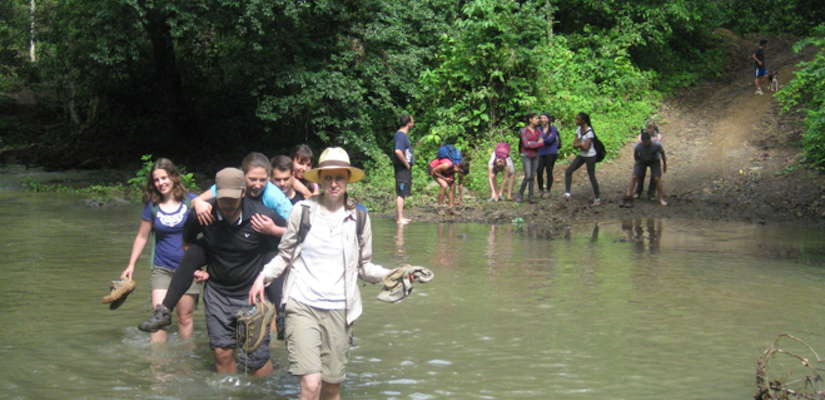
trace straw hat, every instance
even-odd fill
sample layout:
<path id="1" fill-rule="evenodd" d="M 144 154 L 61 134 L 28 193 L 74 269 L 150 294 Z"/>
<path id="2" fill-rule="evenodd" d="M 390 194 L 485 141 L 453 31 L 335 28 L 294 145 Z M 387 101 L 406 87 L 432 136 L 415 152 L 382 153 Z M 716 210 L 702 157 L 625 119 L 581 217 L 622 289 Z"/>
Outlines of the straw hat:
<path id="1" fill-rule="evenodd" d="M 360 169 L 351 166 L 349 157 L 346 151 L 339 147 L 331 147 L 324 150 L 320 157 L 319 162 L 317 167 L 304 173 L 304 178 L 315 183 L 321 183 L 319 174 L 321 170 L 340 169 L 347 169 L 350 173 L 350 178 L 348 183 L 354 183 L 363 179 L 365 175 L 364 171 Z"/>

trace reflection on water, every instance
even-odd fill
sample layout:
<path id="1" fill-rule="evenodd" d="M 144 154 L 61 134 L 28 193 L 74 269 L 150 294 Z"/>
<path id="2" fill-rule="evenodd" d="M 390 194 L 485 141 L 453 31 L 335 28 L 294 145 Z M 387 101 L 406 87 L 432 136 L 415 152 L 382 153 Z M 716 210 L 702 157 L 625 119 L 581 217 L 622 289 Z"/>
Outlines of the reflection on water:
<path id="1" fill-rule="evenodd" d="M 819 318 L 825 307 L 819 300 L 824 282 L 822 232 L 785 227 L 644 219 L 576 225 L 555 236 L 527 232 L 515 225 L 412 224 L 399 227 L 391 219 L 373 219 L 374 261 L 392 268 L 404 262 L 431 267 L 437 279 L 416 286 L 410 298 L 394 305 L 376 301 L 380 286 L 361 287 L 365 311 L 355 326 L 355 342 L 342 392 L 347 399 L 541 399 L 545 398 L 690 399 L 740 399 L 752 396 L 756 356 L 781 332 L 792 332 L 819 350 L 825 349 L 825 332 Z M 0 215 L 5 227 L 0 233 L 0 307 L 0 358 L 0 397 L 26 399 L 227 399 L 294 399 L 298 393 L 297 380 L 288 376 L 283 342 L 273 341 L 272 358 L 276 373 L 267 379 L 215 375 L 201 310 L 196 314 L 194 338 L 181 342 L 172 332 L 169 343 L 151 347 L 148 336 L 134 327 L 146 317 L 148 269 L 136 271 L 137 292 L 116 312 L 98 302 L 127 261 L 141 207 L 90 209 L 77 206 L 74 197 L 0 191 Z"/>

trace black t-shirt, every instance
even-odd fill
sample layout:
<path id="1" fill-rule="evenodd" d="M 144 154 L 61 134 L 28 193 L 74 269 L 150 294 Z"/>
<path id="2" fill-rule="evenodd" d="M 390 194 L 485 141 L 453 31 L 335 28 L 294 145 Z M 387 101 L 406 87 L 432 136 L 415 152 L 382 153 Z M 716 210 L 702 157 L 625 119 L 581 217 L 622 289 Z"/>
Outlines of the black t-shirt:
<path id="1" fill-rule="evenodd" d="M 758 68 L 765 68 L 764 64 L 765 60 L 764 49 L 758 47 L 754 52 L 755 55 L 758 60 L 762 62 L 762 65 L 755 61 L 755 67 Z"/>
<path id="2" fill-rule="evenodd" d="M 294 193 L 295 193 L 293 198 L 289 199 L 293 205 L 294 205 L 300 201 L 304 200 L 305 198 L 303 194 L 297 191 L 294 191 Z"/>
<path id="3" fill-rule="evenodd" d="M 243 201 L 240 222 L 229 222 L 225 220 L 217 220 L 218 210 L 215 199 L 209 200 L 215 220 L 210 226 L 201 226 L 193 209 L 190 213 L 184 226 L 183 235 L 184 242 L 193 243 L 199 234 L 204 235 L 199 242 L 203 245 L 207 256 L 208 271 L 211 277 L 206 283 L 223 295 L 232 296 L 241 296 L 248 292 L 264 265 L 275 255 L 280 241 L 279 237 L 256 232 L 252 227 L 251 218 L 255 213 L 270 217 L 279 226 L 286 226 L 286 221 L 273 210 L 266 207 L 260 202 L 246 197 Z"/>

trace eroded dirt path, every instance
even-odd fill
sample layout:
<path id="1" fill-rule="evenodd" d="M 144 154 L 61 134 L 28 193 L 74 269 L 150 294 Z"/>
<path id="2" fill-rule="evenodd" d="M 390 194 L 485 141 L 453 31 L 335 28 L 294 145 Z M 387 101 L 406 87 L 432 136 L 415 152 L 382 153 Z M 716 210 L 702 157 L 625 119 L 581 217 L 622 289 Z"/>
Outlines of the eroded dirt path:
<path id="1" fill-rule="evenodd" d="M 551 198 L 540 200 L 537 204 L 491 203 L 471 199 L 465 202 L 461 217 L 438 216 L 434 206 L 411 210 L 407 213 L 417 221 L 482 222 L 507 222 L 520 217 L 530 224 L 552 229 L 575 220 L 585 221 L 643 217 L 746 221 L 762 223 L 790 223 L 825 227 L 825 179 L 820 172 L 798 167 L 800 148 L 795 145 L 803 132 L 797 115 L 778 115 L 779 107 L 766 83 L 763 87 L 764 95 L 755 95 L 750 54 L 756 47 L 756 40 L 740 39 L 730 34 L 733 63 L 719 80 L 692 89 L 664 102 L 658 114 L 653 117 L 659 124 L 668 158 L 668 172 L 663 176 L 668 207 L 646 200 L 636 200 L 632 208 L 620 207 L 632 173 L 634 142 L 629 141 L 614 158 L 599 165 L 597 175 L 600 184 L 602 204 L 597 207 L 590 206 L 593 196 L 585 168 L 578 169 L 573 178 L 573 202 L 561 201 L 565 164 L 557 164 Z M 791 49 L 797 38 L 773 38 L 765 51 L 769 70 L 780 70 L 780 83 L 788 83 L 799 62 L 811 59 L 817 49 L 809 48 L 796 55 Z M 487 198 L 485 192 L 478 197 Z"/>

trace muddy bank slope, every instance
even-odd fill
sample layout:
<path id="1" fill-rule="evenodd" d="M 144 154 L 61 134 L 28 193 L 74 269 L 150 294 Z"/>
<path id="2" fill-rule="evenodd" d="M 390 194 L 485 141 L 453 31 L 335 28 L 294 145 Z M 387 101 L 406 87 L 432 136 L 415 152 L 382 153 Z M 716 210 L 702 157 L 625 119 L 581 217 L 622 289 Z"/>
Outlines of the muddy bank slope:
<path id="1" fill-rule="evenodd" d="M 461 204 L 462 216 L 437 215 L 434 201 L 423 207 L 407 210 L 407 216 L 415 221 L 500 223 L 522 218 L 527 224 L 552 230 L 570 223 L 642 217 L 737 221 L 760 223 L 786 223 L 825 227 L 825 175 L 799 166 L 801 128 L 799 116 L 779 115 L 779 105 L 765 84 L 765 95 L 755 95 L 749 54 L 756 46 L 758 38 L 743 39 L 728 35 L 732 61 L 721 78 L 680 93 L 664 102 L 655 118 L 659 123 L 668 160 L 668 172 L 663 175 L 667 208 L 649 200 L 636 200 L 631 208 L 620 207 L 634 167 L 632 153 L 635 142 L 628 142 L 617 157 L 600 164 L 596 170 L 603 203 L 599 206 L 591 206 L 593 195 L 585 167 L 577 170 L 573 177 L 572 202 L 562 201 L 566 163 L 557 164 L 550 198 L 540 200 L 535 204 L 507 202 L 487 203 L 488 193 L 480 193 Z M 809 47 L 798 55 L 791 50 L 797 38 L 773 38 L 765 52 L 770 67 L 781 71 L 782 83 L 792 79 L 797 63 L 814 57 L 815 49 Z"/>

